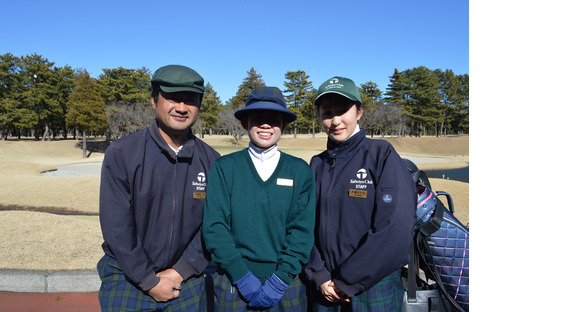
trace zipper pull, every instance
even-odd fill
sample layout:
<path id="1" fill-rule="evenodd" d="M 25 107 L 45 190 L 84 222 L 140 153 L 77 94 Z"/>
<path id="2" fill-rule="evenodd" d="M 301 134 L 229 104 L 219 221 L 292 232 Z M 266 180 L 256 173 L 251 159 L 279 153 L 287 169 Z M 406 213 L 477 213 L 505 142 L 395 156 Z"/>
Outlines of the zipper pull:
<path id="1" fill-rule="evenodd" d="M 331 168 L 334 168 L 336 163 L 336 158 L 333 158 L 332 161 Z"/>

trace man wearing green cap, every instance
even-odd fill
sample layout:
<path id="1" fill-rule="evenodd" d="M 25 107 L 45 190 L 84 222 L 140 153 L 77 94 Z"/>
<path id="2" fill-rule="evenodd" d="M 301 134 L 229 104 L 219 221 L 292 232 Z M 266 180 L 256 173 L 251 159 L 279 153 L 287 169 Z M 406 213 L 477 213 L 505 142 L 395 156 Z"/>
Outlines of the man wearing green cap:
<path id="1" fill-rule="evenodd" d="M 204 91 L 204 80 L 195 70 L 179 65 L 167 65 L 156 70 L 151 81 L 152 86 L 151 101 L 155 114 L 155 119 L 150 126 L 113 142 L 106 151 L 101 174 L 100 203 L 100 219 L 104 242 L 102 246 L 105 254 L 97 266 L 102 283 L 99 293 L 99 299 L 102 311 L 207 311 L 204 272 L 210 257 L 204 250 L 201 237 L 201 223 L 206 191 L 207 176 L 213 162 L 219 155 L 216 151 L 194 136 L 191 129 L 197 118 Z"/>

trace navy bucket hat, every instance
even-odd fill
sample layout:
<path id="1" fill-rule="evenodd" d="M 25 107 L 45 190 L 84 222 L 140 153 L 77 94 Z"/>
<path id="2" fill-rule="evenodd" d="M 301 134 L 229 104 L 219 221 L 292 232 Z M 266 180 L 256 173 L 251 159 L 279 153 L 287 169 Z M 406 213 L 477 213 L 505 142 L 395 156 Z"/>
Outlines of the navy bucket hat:
<path id="1" fill-rule="evenodd" d="M 284 120 L 288 122 L 292 122 L 296 120 L 297 116 L 286 108 L 285 98 L 278 87 L 256 86 L 248 98 L 245 107 L 235 112 L 234 115 L 239 121 L 247 117 L 247 113 L 251 110 L 270 110 L 283 113 Z"/>

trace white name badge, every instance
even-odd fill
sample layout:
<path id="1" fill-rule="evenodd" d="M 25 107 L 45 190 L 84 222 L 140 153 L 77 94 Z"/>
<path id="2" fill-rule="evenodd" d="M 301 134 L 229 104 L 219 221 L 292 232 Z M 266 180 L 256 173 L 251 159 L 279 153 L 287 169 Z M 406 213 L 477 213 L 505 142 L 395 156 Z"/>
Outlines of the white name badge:
<path id="1" fill-rule="evenodd" d="M 284 186 L 288 186 L 292 187 L 293 185 L 293 180 L 291 179 L 278 178 L 277 181 L 277 185 Z"/>

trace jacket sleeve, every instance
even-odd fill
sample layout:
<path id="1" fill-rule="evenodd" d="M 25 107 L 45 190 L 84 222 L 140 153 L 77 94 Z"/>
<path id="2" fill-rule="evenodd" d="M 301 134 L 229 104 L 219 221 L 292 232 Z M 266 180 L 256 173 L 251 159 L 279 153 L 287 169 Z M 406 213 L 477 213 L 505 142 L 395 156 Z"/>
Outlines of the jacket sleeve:
<path id="1" fill-rule="evenodd" d="M 331 280 L 331 273 L 327 269 L 323 260 L 319 248 L 318 250 L 319 243 L 317 243 L 318 235 L 315 234 L 315 243 L 312 249 L 308 263 L 304 266 L 304 272 L 308 280 L 314 282 L 317 287 L 326 282 Z M 320 159 L 316 156 L 311 158 L 310 166 L 315 173 L 317 165 L 320 165 Z"/>
<path id="2" fill-rule="evenodd" d="M 159 279 L 155 274 L 152 262 L 143 247 L 142 243 L 137 234 L 136 224 L 131 203 L 131 187 L 127 173 L 126 165 L 121 155 L 120 146 L 113 143 L 106 152 L 101 169 L 101 178 L 99 208 L 99 213 L 102 232 L 106 244 L 113 253 L 126 277 L 138 285 L 142 290 L 147 291 L 157 285 Z"/>
<path id="3" fill-rule="evenodd" d="M 314 282 L 317 287 L 330 280 L 331 280 L 331 276 L 330 272 L 326 269 L 325 264 L 321 257 L 320 253 L 315 244 L 312 249 L 311 253 L 310 258 L 304 269 L 307 279 Z"/>
<path id="4" fill-rule="evenodd" d="M 375 155 L 375 159 L 385 160 L 377 165 L 382 167 L 376 180 L 374 204 L 375 211 L 371 227 L 357 249 L 333 273 L 333 280 L 347 295 L 352 296 L 368 289 L 373 286 L 385 277 L 408 263 L 409 251 L 412 240 L 416 202 L 416 190 L 409 173 L 400 157 L 391 146 L 386 150 L 386 156 Z"/>
<path id="5" fill-rule="evenodd" d="M 236 281 L 243 276 L 249 271 L 236 247 L 235 243 L 231 235 L 231 228 L 230 224 L 231 212 L 231 193 L 227 185 L 227 180 L 221 166 L 220 158 L 214 162 L 208 178 L 207 193 L 204 209 L 202 228 L 203 239 L 207 248 L 210 252 L 214 261 L 218 264 L 226 271 L 233 281 Z"/>
<path id="6" fill-rule="evenodd" d="M 292 210 L 293 211 L 286 228 L 287 235 L 284 241 L 282 249 L 279 256 L 277 269 L 274 273 L 282 279 L 288 284 L 290 284 L 292 277 L 299 274 L 302 270 L 303 266 L 308 260 L 314 241 L 315 205 L 316 201 L 316 197 L 313 174 L 310 168 L 304 163 L 303 171 L 305 176 L 298 195 Z"/>
<path id="7" fill-rule="evenodd" d="M 195 275 L 199 275 L 203 273 L 209 262 L 208 257 L 205 253 L 202 241 L 201 228 L 195 235 L 190 243 L 183 253 L 179 260 L 173 265 L 173 269 L 174 269 L 182 276 L 184 280 L 188 280 L 191 276 Z"/>

